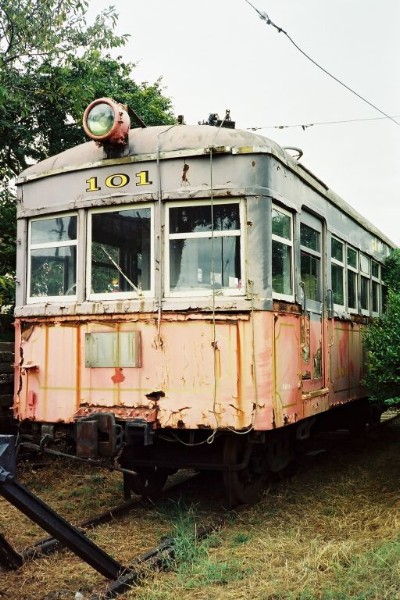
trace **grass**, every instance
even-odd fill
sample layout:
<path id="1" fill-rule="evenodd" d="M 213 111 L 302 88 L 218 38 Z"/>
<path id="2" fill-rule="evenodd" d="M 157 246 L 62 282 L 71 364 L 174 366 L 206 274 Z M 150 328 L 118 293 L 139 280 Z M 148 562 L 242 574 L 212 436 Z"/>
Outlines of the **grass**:
<path id="1" fill-rule="evenodd" d="M 121 596 L 123 600 L 400 600 L 400 423 L 385 424 L 380 434 L 355 441 L 341 439 L 320 440 L 326 451 L 309 458 L 291 480 L 266 488 L 259 504 L 228 513 L 226 525 L 208 538 L 198 540 L 196 534 L 199 523 L 212 522 L 222 509 L 210 501 L 210 483 L 204 480 L 204 490 L 194 481 L 182 497 L 174 498 L 173 493 L 162 503 L 142 504 L 124 519 L 95 529 L 89 534 L 93 540 L 124 564 L 158 544 L 166 537 L 174 537 L 175 558 L 169 561 L 167 571 L 152 573 L 137 587 Z M 62 466 L 57 460 L 32 473 L 28 465 L 22 474 L 24 483 L 40 489 L 39 496 L 76 523 L 122 500 L 120 476 L 96 470 L 88 471 L 75 464 Z M 104 589 L 104 580 L 70 553 L 65 553 L 28 563 L 17 572 L 1 574 L 0 599 L 26 600 L 71 599 L 79 588 L 87 600 L 95 582 L 98 589 Z M 0 529 L 19 550 L 44 534 L 38 528 L 0 500 Z"/>

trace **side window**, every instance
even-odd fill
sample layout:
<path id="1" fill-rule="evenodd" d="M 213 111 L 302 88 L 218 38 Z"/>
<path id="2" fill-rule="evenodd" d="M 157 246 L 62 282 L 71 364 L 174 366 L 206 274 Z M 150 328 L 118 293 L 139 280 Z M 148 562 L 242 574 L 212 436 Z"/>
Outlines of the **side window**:
<path id="1" fill-rule="evenodd" d="M 358 307 L 358 263 L 359 263 L 357 250 L 349 246 L 347 248 L 347 299 L 348 307 L 349 311 L 357 311 Z"/>
<path id="2" fill-rule="evenodd" d="M 344 306 L 344 243 L 336 238 L 332 237 L 331 240 L 331 283 L 333 295 L 333 302 L 337 305 Z"/>
<path id="3" fill-rule="evenodd" d="M 293 296 L 293 224 L 292 216 L 287 212 L 273 206 L 272 211 L 272 286 L 274 294 L 284 296 Z"/>
<path id="4" fill-rule="evenodd" d="M 242 267 L 241 236 L 241 206 L 240 202 L 224 203 L 196 204 L 173 205 L 168 208 L 167 226 L 168 230 L 168 262 L 166 271 L 169 281 L 167 287 L 171 293 L 180 294 L 209 295 L 213 289 L 225 294 L 243 294 L 242 283 L 243 278 Z"/>
<path id="5" fill-rule="evenodd" d="M 142 205 L 134 208 L 115 210 L 94 211 L 90 214 L 88 238 L 88 274 L 89 296 L 112 294 L 114 299 L 117 295 L 132 296 L 151 291 L 152 237 L 152 207 Z"/>
<path id="6" fill-rule="evenodd" d="M 381 311 L 381 296 L 380 289 L 381 291 L 380 280 L 380 264 L 373 260 L 371 262 L 371 271 L 372 279 L 371 283 L 372 287 L 372 311 L 374 315 L 378 315 Z"/>
<path id="7" fill-rule="evenodd" d="M 321 232 L 302 222 L 300 225 L 300 255 L 301 263 L 300 267 L 301 275 L 301 280 L 304 286 L 304 290 L 307 300 L 321 301 Z"/>
<path id="8" fill-rule="evenodd" d="M 77 215 L 72 214 L 53 218 L 31 219 L 29 226 L 28 293 L 28 301 L 34 302 L 43 297 L 76 297 L 77 265 Z"/>
<path id="9" fill-rule="evenodd" d="M 362 312 L 366 313 L 369 312 L 370 306 L 369 307 L 370 277 L 370 259 L 366 255 L 360 254 L 360 271 L 361 275 L 360 280 L 360 290 L 361 308 Z"/>

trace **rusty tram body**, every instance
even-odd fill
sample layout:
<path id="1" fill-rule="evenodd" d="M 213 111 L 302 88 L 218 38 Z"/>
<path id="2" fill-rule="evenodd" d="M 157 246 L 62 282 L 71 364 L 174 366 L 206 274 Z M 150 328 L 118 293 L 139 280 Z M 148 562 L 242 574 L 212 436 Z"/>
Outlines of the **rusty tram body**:
<path id="1" fill-rule="evenodd" d="M 382 313 L 384 292 L 381 264 L 394 245 L 285 150 L 266 137 L 235 129 L 229 121 L 215 125 L 138 127 L 128 131 L 122 118 L 123 108 L 103 98 L 94 107 L 109 106 L 116 115 L 112 138 L 91 133 L 93 140 L 28 168 L 18 178 L 18 237 L 16 331 L 15 417 L 36 436 L 56 440 L 64 430 L 80 457 L 115 456 L 122 466 L 137 473 L 124 475 L 125 492 L 148 493 L 162 487 L 168 475 L 181 467 L 221 470 L 231 501 L 247 501 L 266 474 L 283 469 L 291 459 L 296 441 L 307 438 L 318 419 L 339 416 L 353 425 L 368 419 L 362 379 L 363 365 L 362 330 L 371 318 Z"/>

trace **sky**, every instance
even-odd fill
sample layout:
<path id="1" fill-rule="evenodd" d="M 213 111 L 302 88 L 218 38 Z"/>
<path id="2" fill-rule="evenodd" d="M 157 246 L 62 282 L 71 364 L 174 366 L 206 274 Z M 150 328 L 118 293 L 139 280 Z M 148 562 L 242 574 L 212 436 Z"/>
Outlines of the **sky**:
<path id="1" fill-rule="evenodd" d="M 398 30 L 400 19 L 400 0 L 273 0 L 251 0 L 251 4 L 267 16 L 281 31 L 265 22 L 246 0 L 89 0 L 89 19 L 112 3 L 119 16 L 116 32 L 130 34 L 129 42 L 113 54 L 122 56 L 122 61 L 136 63 L 133 75 L 134 81 L 153 83 L 162 76 L 163 94 L 171 98 L 175 115 L 184 114 L 186 124 L 194 124 L 207 119 L 210 113 L 218 113 L 222 118 L 228 108 L 238 129 L 257 128 L 257 132 L 285 147 L 300 147 L 304 153 L 301 162 L 396 244 L 400 246 L 400 37 Z M 293 45 L 284 32 L 314 61 L 364 99 L 360 98 L 330 77 L 308 59 Z"/>

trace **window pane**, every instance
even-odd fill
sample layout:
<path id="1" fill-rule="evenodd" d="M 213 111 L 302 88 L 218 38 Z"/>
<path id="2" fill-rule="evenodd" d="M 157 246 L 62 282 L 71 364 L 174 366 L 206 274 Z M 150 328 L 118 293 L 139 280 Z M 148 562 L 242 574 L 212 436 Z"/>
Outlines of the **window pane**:
<path id="1" fill-rule="evenodd" d="M 320 253 L 320 234 L 321 233 L 302 223 L 300 225 L 300 236 L 301 242 L 300 240 L 301 245 L 316 251 Z"/>
<path id="2" fill-rule="evenodd" d="M 377 313 L 378 311 L 379 313 L 379 294 L 380 286 L 378 282 L 372 281 L 372 311 Z"/>
<path id="3" fill-rule="evenodd" d="M 356 269 L 357 269 L 357 251 L 352 248 L 348 247 L 347 250 L 347 264 L 352 267 Z"/>
<path id="4" fill-rule="evenodd" d="M 143 208 L 119 211 L 98 213 L 92 215 L 92 256 L 91 260 L 92 270 L 91 289 L 93 293 L 105 293 L 150 290 L 151 258 L 151 208 Z"/>
<path id="5" fill-rule="evenodd" d="M 335 264 L 331 264 L 331 277 L 332 283 L 333 299 L 334 303 L 340 305 L 344 305 L 343 274 L 343 268 Z"/>
<path id="6" fill-rule="evenodd" d="M 349 270 L 347 271 L 348 281 L 348 307 L 351 309 L 357 309 L 357 274 L 353 271 Z"/>
<path id="7" fill-rule="evenodd" d="M 76 246 L 68 246 L 66 247 L 59 247 L 35 249 L 31 251 L 31 266 L 30 297 L 47 296 L 55 296 L 76 295 Z"/>
<path id="8" fill-rule="evenodd" d="M 371 265 L 372 267 L 372 276 L 376 278 L 379 278 L 379 265 L 376 261 L 372 261 Z"/>
<path id="9" fill-rule="evenodd" d="M 360 268 L 361 272 L 368 274 L 370 273 L 370 262 L 368 257 L 364 255 L 360 255 Z"/>
<path id="10" fill-rule="evenodd" d="M 291 217 L 273 208 L 272 211 L 272 233 L 282 238 L 290 240 L 292 239 L 291 230 Z"/>
<path id="11" fill-rule="evenodd" d="M 317 258 L 302 251 L 301 254 L 301 279 L 304 284 L 304 290 L 307 299 L 319 301 L 321 300 L 320 293 L 320 260 Z"/>
<path id="12" fill-rule="evenodd" d="M 338 240 L 332 237 L 331 242 L 331 257 L 336 260 L 343 262 L 343 243 Z"/>
<path id="13" fill-rule="evenodd" d="M 220 288 L 240 289 L 241 285 L 240 258 L 240 236 L 230 236 L 229 237 L 176 239 L 170 240 L 170 290 L 177 291 L 204 289 Z"/>
<path id="14" fill-rule="evenodd" d="M 77 222 L 77 217 L 74 216 L 36 220 L 31 222 L 31 244 L 40 244 L 52 242 L 59 242 L 72 240 L 76 240 Z"/>
<path id="15" fill-rule="evenodd" d="M 211 205 L 201 206 L 196 206 L 176 207 L 170 209 L 170 233 L 193 233 L 198 232 L 211 231 L 213 221 L 215 231 L 236 230 L 240 229 L 239 204 L 217 204 L 211 207 Z"/>
<path id="16" fill-rule="evenodd" d="M 274 292 L 288 295 L 292 295 L 292 284 L 291 261 L 291 248 L 285 244 L 272 240 L 272 284 Z"/>
<path id="17" fill-rule="evenodd" d="M 369 281 L 366 277 L 361 277 L 361 307 L 364 311 L 369 309 L 369 303 L 368 299 L 369 291 Z"/>

